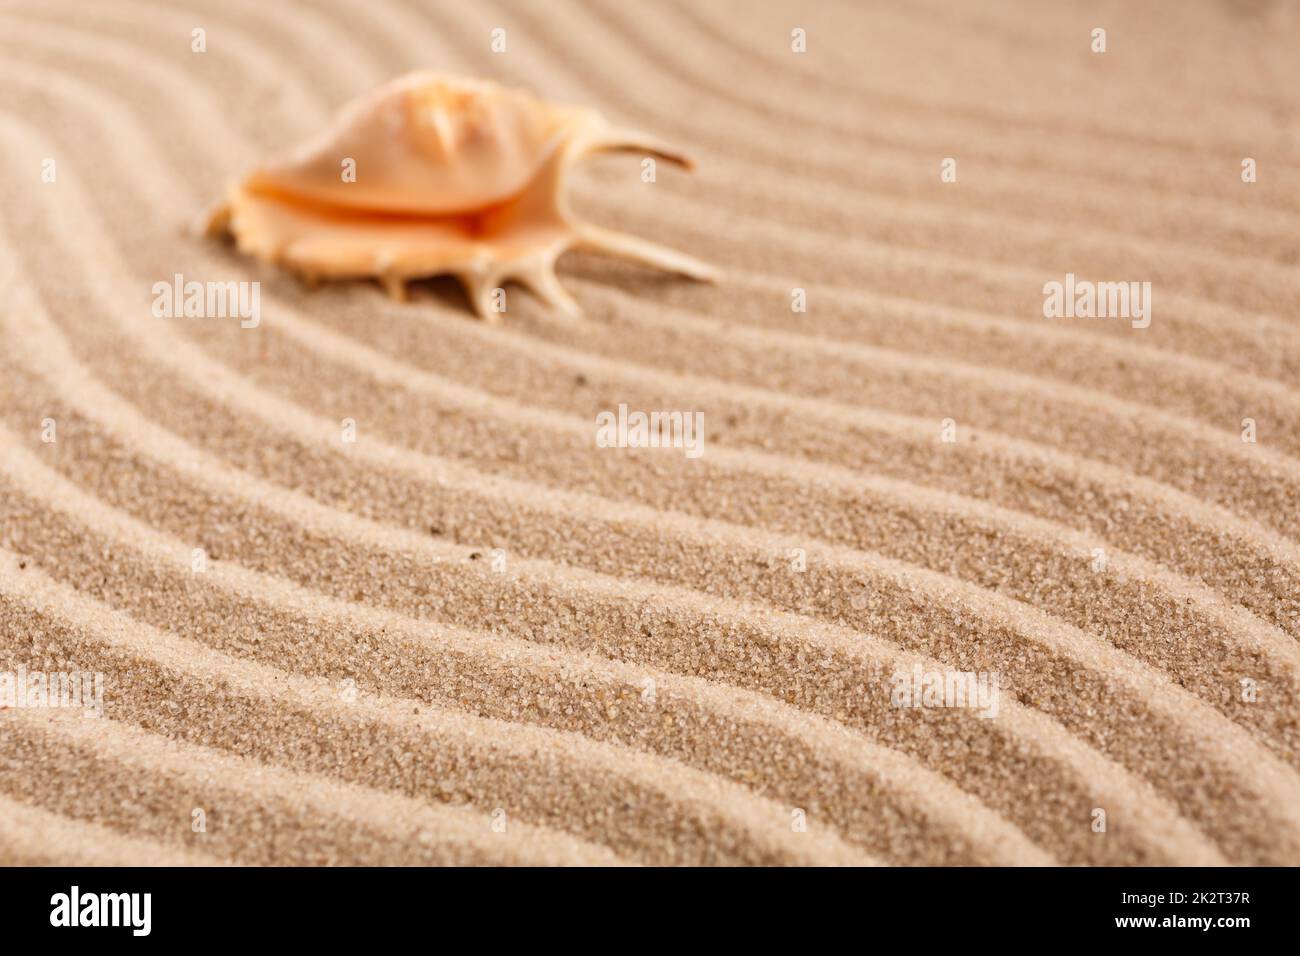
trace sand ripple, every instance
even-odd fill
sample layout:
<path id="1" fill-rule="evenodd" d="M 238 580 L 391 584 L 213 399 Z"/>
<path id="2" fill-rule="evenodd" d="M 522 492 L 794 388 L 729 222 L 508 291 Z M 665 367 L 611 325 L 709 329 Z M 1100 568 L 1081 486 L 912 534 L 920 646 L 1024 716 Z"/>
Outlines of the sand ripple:
<path id="1" fill-rule="evenodd" d="M 1173 38 L 1152 6 L 1104 12 L 1115 53 L 1089 54 L 1086 5 L 1053 6 L 1026 22 L 1011 1 L 973 12 L 931 1 L 880 5 L 712 3 L 408 4 L 4 0 L 0 51 L 0 672 L 94 672 L 106 687 L 102 720 L 57 707 L 0 709 L 0 864 L 1300 864 L 1300 281 L 1296 272 L 1295 11 L 1178 4 L 1188 27 Z M 481 74 L 584 102 L 689 147 L 702 168 L 642 184 L 628 159 L 595 162 L 573 197 L 592 217 L 690 251 L 728 271 L 717 288 L 685 283 L 575 254 L 560 267 L 589 317 L 568 323 L 513 288 L 503 326 L 477 324 L 449 283 L 429 283 L 401 306 L 365 283 L 308 290 L 185 231 L 226 180 L 256 156 L 315 131 L 348 96 L 415 66 Z M 1042 319 L 1042 286 L 1066 274 L 1153 283 L 1154 322 Z M 262 282 L 262 323 L 152 317 L 149 289 L 173 277 Z M 597 448 L 594 416 L 619 407 L 704 412 L 706 453 Z M 996 674 L 998 708 L 895 706 L 896 674 Z M 1186 69 L 1199 52 L 1224 68 L 1212 80 Z M 791 27 L 808 30 L 808 53 L 789 53 Z M 1259 182 L 1240 182 L 1241 157 L 1258 159 Z M 958 157 L 958 182 L 938 181 L 945 156 Z M 508 53 L 488 47 L 496 26 L 508 29 Z"/>

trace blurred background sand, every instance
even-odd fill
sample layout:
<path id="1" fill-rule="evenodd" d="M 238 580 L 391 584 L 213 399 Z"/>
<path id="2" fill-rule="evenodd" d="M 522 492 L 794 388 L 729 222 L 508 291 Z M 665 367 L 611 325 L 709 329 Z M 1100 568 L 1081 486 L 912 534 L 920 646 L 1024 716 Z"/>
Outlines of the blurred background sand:
<path id="1" fill-rule="evenodd" d="M 1300 862 L 1300 331 L 1299 12 L 1291 3 L 1063 3 L 821 2 L 305 3 L 4 0 L 0 28 L 0 670 L 102 672 L 106 719 L 22 706 L 0 711 L 0 862 L 1172 864 Z M 710 287 L 575 253 L 559 269 L 588 317 L 566 322 L 513 286 L 501 326 L 478 323 L 451 281 L 422 282 L 402 305 L 368 282 L 306 288 L 188 230 L 229 181 L 260 157 L 317 133 L 347 99 L 413 67 L 483 76 L 584 105 L 675 142 L 700 160 L 694 175 L 665 167 L 646 184 L 635 156 L 598 159 L 573 184 L 583 214 L 717 263 L 727 276 Z M 262 323 L 152 317 L 150 286 L 174 276 L 262 282 Z M 594 416 L 618 408 L 704 412 L 706 453 L 596 448 Z M 1152 322 L 1043 318 L 1043 285 L 1065 277 L 1153 283 Z M 1000 712 L 891 706 L 891 676 L 916 670 L 997 673 Z"/>

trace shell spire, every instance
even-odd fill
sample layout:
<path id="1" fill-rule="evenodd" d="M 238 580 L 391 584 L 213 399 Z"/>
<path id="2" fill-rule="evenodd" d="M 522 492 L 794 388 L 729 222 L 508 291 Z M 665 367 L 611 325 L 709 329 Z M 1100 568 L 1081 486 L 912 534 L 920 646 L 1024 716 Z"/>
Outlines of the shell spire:
<path id="1" fill-rule="evenodd" d="M 495 321 L 494 293 L 508 280 L 523 283 L 558 312 L 577 316 L 582 312 L 555 275 L 556 260 L 570 248 L 596 251 L 704 281 L 716 280 L 715 269 L 685 254 L 578 220 L 564 195 L 567 173 L 578 161 L 598 151 L 644 152 L 690 169 L 692 161 L 652 136 L 614 128 L 593 110 L 547 103 L 525 90 L 422 72 L 402 76 L 345 107 L 332 127 L 320 137 L 256 167 L 232 187 L 205 223 L 208 234 L 233 236 L 240 251 L 295 271 L 309 280 L 374 277 L 395 298 L 404 299 L 409 280 L 445 274 L 457 276 L 478 316 Z"/>

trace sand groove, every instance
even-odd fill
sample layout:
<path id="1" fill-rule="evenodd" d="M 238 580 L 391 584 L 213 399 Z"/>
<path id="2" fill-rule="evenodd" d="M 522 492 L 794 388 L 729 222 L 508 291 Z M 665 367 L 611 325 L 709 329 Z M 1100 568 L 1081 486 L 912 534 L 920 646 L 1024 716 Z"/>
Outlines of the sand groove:
<path id="1" fill-rule="evenodd" d="M 1231 312 L 1232 324 L 1225 322 L 1228 311 L 1212 307 L 1203 318 L 1197 318 L 1187 330 L 1189 334 L 1186 340 L 1179 343 L 1181 347 L 1194 349 L 1202 362 L 1211 359 L 1227 362 L 1258 375 L 1266 366 L 1280 381 L 1268 385 L 1280 385 L 1292 381 L 1300 364 L 1300 341 L 1290 324 L 1262 316 Z M 69 44 L 98 60 L 122 62 L 121 57 L 112 55 L 113 45 L 100 36 L 91 40 L 83 33 L 60 26 L 47 29 L 44 35 L 33 38 L 36 46 L 48 45 L 62 54 Z M 153 98 L 160 84 L 152 78 L 157 70 L 150 70 L 149 60 L 155 56 L 153 47 L 133 50 L 127 58 L 127 81 L 140 80 L 140 74 L 150 75 L 151 81 L 145 87 L 148 97 Z M 227 123 L 233 126 L 247 122 L 242 115 L 209 106 L 203 109 L 185 108 L 183 123 L 190 124 L 207 116 L 225 114 Z M 1181 306 L 1177 313 L 1167 317 L 1162 325 L 1144 337 L 1144 342 L 1150 342 L 1186 325 Z M 310 129 L 310 124 L 303 124 L 302 115 L 323 116 L 325 112 L 319 100 L 313 99 L 309 110 L 295 100 L 294 125 Z M 623 214 L 619 207 L 600 202 L 601 193 L 591 190 L 591 198 L 605 215 L 616 216 Z M 870 247 L 863 247 L 853 256 L 842 260 L 851 269 L 860 268 Z M 1245 320 L 1262 325 L 1257 334 L 1239 334 L 1237 327 Z M 708 198 L 716 194 L 716 190 L 706 190 L 706 194 L 691 202 L 691 209 L 696 211 L 709 204 Z M 770 244 L 781 246 L 788 264 L 792 241 L 788 234 Z M 824 291 L 834 295 L 853 294 L 853 287 L 830 287 Z M 1022 334 L 1040 334 L 1043 330 L 1043 325 L 1021 328 Z M 669 228 L 684 220 L 682 216 L 672 216 L 661 225 Z M 826 215 L 819 215 L 814 220 L 823 235 L 826 228 Z M 186 76 L 176 77 L 180 87 L 193 87 Z M 836 197 L 834 208 L 843 209 L 846 197 Z M 1285 339 L 1289 339 L 1294 350 L 1277 347 Z M 698 230 L 692 237 L 697 241 L 709 233 Z M 274 61 L 264 54 L 259 61 L 272 66 Z M 681 188 L 692 189 L 694 180 L 681 183 Z M 170 84 L 162 84 L 166 95 L 172 95 Z M 585 198 L 589 192 L 580 185 L 578 193 Z M 916 302 L 916 306 L 933 306 L 933 302 Z M 733 278 L 745 270 L 732 268 Z M 826 252 L 816 253 L 818 259 L 824 261 Z M 943 278 L 950 285 L 954 277 L 950 275 Z M 732 175 L 723 181 L 731 183 L 736 177 Z M 791 278 L 785 286 L 802 279 Z M 986 317 L 991 318 L 1000 314 L 991 312 Z M 1048 327 L 1048 331 L 1057 332 L 1057 327 Z M 674 198 L 666 198 L 666 202 L 676 202 Z M 1228 339 L 1216 346 L 1216 340 Z M 770 280 L 772 270 L 766 272 Z M 1133 343 L 1125 342 L 1126 349 Z M 765 223 L 767 219 L 755 221 Z"/>
<path id="2" fill-rule="evenodd" d="M 962 423 L 991 424 L 1005 432 L 1032 435 L 1042 427 L 1055 443 L 1062 441 L 1060 422 L 1074 420 L 1073 432 L 1063 437 L 1067 448 L 1094 455 L 1092 437 L 1100 431 L 1128 431 L 1126 447 L 1158 447 L 1167 451 L 1163 458 L 1151 456 L 1140 464 L 1143 469 L 1154 468 L 1153 477 L 1177 484 L 1231 508 L 1243 501 L 1243 489 L 1254 493 L 1247 498 L 1282 505 L 1268 511 L 1286 516 L 1277 530 L 1294 534 L 1293 510 L 1286 505 L 1298 495 L 1295 460 L 1253 446 L 1246 451 L 1233 434 L 1196 427 L 1173 417 L 1156 415 L 1137 404 L 1113 402 L 1078 390 L 1079 400 L 1067 406 L 1044 403 L 1039 385 L 1030 378 L 1029 394 L 994 394 L 974 405 L 951 400 L 952 389 L 919 385 L 915 373 L 899 383 L 899 395 L 881 399 L 897 407 L 904 407 L 902 393 L 907 392 L 913 405 L 927 401 L 926 391 L 934 393 L 935 420 L 947 412 L 958 416 Z M 1204 481 L 1205 470 L 1199 466 L 1207 457 L 1225 456 L 1212 485 Z M 1282 441 L 1290 427 L 1283 408 L 1263 426 L 1280 425 Z M 1005 372 L 998 376 L 977 370 L 964 371 L 963 378 L 1007 379 Z M 1018 412 L 1028 404 L 1037 407 L 1038 416 L 1024 420 Z M 840 413 L 838 427 L 858 427 L 857 420 Z M 827 403 L 816 406 L 821 418 L 826 418 Z M 474 402 L 477 392 L 456 392 Z M 827 441 L 814 430 L 809 440 Z M 1134 461 L 1116 456 L 1115 463 L 1122 461 L 1131 466 Z M 718 410 L 730 419 L 734 417 L 726 408 Z M 294 323 L 286 322 L 286 331 L 294 331 Z M 768 431 L 760 420 L 753 426 Z M 1057 386 L 1058 394 L 1071 391 Z M 967 393 L 978 392 L 978 388 L 966 388 Z M 951 366 L 938 366 L 941 373 Z M 1178 448 L 1178 457 L 1168 451 Z"/>
<path id="3" fill-rule="evenodd" d="M 924 855 L 933 862 L 1042 862 L 1043 856 L 1024 837 L 933 774 L 757 696 L 692 679 L 538 647 L 525 642 L 424 624 L 413 619 L 331 599 L 266 576 L 216 562 L 203 577 L 189 571 L 190 550 L 179 540 L 163 536 L 84 495 L 12 444 L 6 452 L 19 460 L 13 471 L 36 479 L 29 488 L 9 488 L 11 535 L 24 554 L 39 563 L 45 553 L 60 553 L 59 576 L 67 582 L 94 578 L 92 569 L 106 551 L 115 555 L 111 574 L 90 586 L 88 592 L 146 623 L 170 627 L 180 635 L 306 671 L 320 670 L 311 646 L 317 634 L 349 632 L 354 637 L 329 673 L 392 693 L 477 708 L 480 713 L 561 727 L 644 747 L 769 788 L 780 788 L 799 771 L 816 773 L 818 798 L 843 822 L 848 835 L 872 846 L 901 828 L 911 836 L 896 851 Z M 707 727 L 721 720 L 744 726 L 733 754 L 700 747 Z M 39 529 L 28 516 L 40 513 L 64 519 Z M 469 704 L 485 684 L 498 692 L 492 698 Z M 380 655 L 390 672 L 373 673 L 371 655 Z M 616 725 L 608 720 L 611 708 L 629 715 Z M 213 621 L 239 621 L 238 627 L 214 628 Z M 76 516 L 94 518 L 94 528 L 80 523 Z M 921 819 L 910 827 L 903 826 L 913 814 Z M 647 701 L 646 680 L 655 693 Z"/>
<path id="4" fill-rule="evenodd" d="M 107 684 L 120 688 L 114 716 L 155 732 L 354 783 L 360 780 L 403 795 L 482 807 L 484 817 L 501 807 L 510 816 L 576 833 L 603 832 L 613 844 L 654 863 L 868 863 L 871 857 L 852 850 L 812 820 L 807 833 L 792 834 L 785 809 L 717 778 L 572 734 L 548 732 L 519 724 L 475 718 L 384 695 L 348 694 L 327 681 L 305 678 L 199 646 L 153 629 L 54 582 L 32 566 L 20 569 L 17 556 L 0 552 L 0 612 L 7 620 L 5 650 L 24 638 L 39 640 L 50 671 L 76 668 L 103 672 Z M 317 724 L 313 734 L 302 734 L 309 722 Z"/>
<path id="5" fill-rule="evenodd" d="M 930 712 L 934 722 L 897 722 L 898 712 L 885 706 L 885 677 L 889 672 L 911 667 L 915 659 L 884 646 L 862 645 L 851 632 L 789 617 L 773 626 L 768 615 L 756 621 L 730 602 L 623 583 L 513 561 L 506 575 L 466 560 L 466 548 L 432 544 L 427 537 L 374 526 L 224 468 L 216 460 L 148 425 L 105 390 L 93 388 L 83 371 L 67 377 L 78 382 L 75 391 L 93 390 L 83 406 L 110 413 L 118 425 L 155 449 L 133 466 L 126 485 L 144 494 L 120 497 L 123 486 L 114 463 L 133 456 L 94 423 L 48 399 L 46 404 L 97 453 L 74 462 L 53 456 L 55 467 L 72 467 L 76 478 L 150 522 L 204 543 L 214 558 L 236 548 L 252 567 L 274 568 L 263 556 L 268 538 L 292 544 L 294 553 L 313 557 L 280 567 L 304 585 L 324 588 L 339 597 L 369 597 L 386 607 L 486 630 L 508 629 L 532 640 L 586 646 L 594 637 L 602 653 L 689 673 L 701 673 L 771 693 L 807 709 L 863 723 L 863 730 L 884 735 L 937 769 L 945 768 L 944 748 L 973 736 L 987 739 L 989 746 L 1035 755 L 981 768 L 962 782 L 980 795 L 996 793 L 999 808 L 1026 827 L 1060 826 L 1014 795 L 1024 786 L 1042 789 L 1045 776 L 1053 790 L 1069 794 L 1081 787 L 1106 794 L 1107 806 L 1122 805 L 1143 816 L 1156 811 L 1156 833 L 1179 828 L 1151 793 L 1138 798 L 1132 782 L 1052 727 L 1027 716 L 990 723 L 966 711 Z M 800 676 L 809 636 L 822 668 L 844 669 L 854 676 L 841 685 L 804 684 Z M 1120 842 L 1080 844 L 1086 856 L 1145 859 L 1145 829 L 1136 848 Z M 186 476 L 183 485 L 159 475 L 171 489 L 166 497 L 156 493 L 153 474 L 163 461 L 180 463 Z M 676 635 L 684 624 L 710 645 L 707 658 L 695 646 L 680 647 Z M 876 690 L 861 701 L 853 686 Z M 250 525 L 249 502 L 262 518 Z M 39 394 L 30 382 L 26 394 Z"/>
<path id="6" fill-rule="evenodd" d="M 128 866 L 215 866 L 222 862 L 216 858 L 188 851 L 180 851 L 143 838 L 124 836 L 103 825 L 84 822 L 24 804 L 5 797 L 0 797 L 0 856 L 8 865 L 29 866 L 123 865 Z"/>
<path id="7" fill-rule="evenodd" d="M 1239 66 L 1224 85 L 1168 76 L 1155 15 L 1114 12 L 1111 31 L 1157 59 L 1088 59 L 1073 7 L 1018 25 L 1011 2 L 961 16 L 938 38 L 934 10 L 893 4 L 869 18 L 845 4 L 812 4 L 810 54 L 791 56 L 786 10 L 673 2 L 639 13 L 607 0 L 555 4 L 310 3 L 1 2 L 0 185 L 0 671 L 98 671 L 108 687 L 104 719 L 0 704 L 0 863 L 369 864 L 1300 864 L 1300 278 L 1296 278 L 1295 94 L 1259 79 L 1289 68 L 1225 7 L 1194 6 L 1188 40 Z M 363 284 L 307 290 L 184 231 L 226 178 L 285 138 L 310 134 L 351 94 L 414 65 L 483 73 L 591 104 L 683 143 L 704 162 L 699 176 L 639 184 L 631 159 L 594 164 L 574 198 L 594 218 L 696 252 L 729 270 L 720 288 L 692 286 L 576 254 L 563 265 L 588 318 L 564 323 L 514 288 L 503 327 L 473 325 L 459 296 L 436 282 L 398 306 Z M 1067 271 L 1158 287 L 1153 326 L 1042 320 L 1041 286 Z M 149 288 L 172 276 L 261 282 L 262 324 L 151 317 Z M 706 452 L 596 448 L 593 415 L 618 406 L 704 412 Z M 894 707 L 890 684 L 912 670 L 998 674 L 999 709 Z M 959 41 L 986 70 L 968 89 L 933 54 Z M 938 157 L 961 156 L 960 184 L 937 183 Z M 1266 174 L 1247 188 L 1235 176 L 1248 149 Z M 1300 24 L 1278 14 L 1274 43 L 1295 42 Z M 511 53 L 494 55 L 484 37 L 506 26 Z M 999 51 L 1039 44 L 1001 74 Z M 809 290 L 809 312 L 790 312 L 791 287 Z M 208 53 L 189 52 L 193 26 L 208 29 Z M 1045 79 L 1004 87 L 1029 62 Z M 856 70 L 867 50 L 894 73 Z M 207 834 L 189 826 L 199 806 L 212 809 Z M 1258 443 L 1240 441 L 1242 418 L 1258 421 Z M 1187 127 L 1194 108 L 1211 118 L 1202 136 Z M 36 178 L 47 157 L 58 161 L 57 182 Z"/>
<path id="8" fill-rule="evenodd" d="M 118 830 L 156 835 L 159 863 L 227 861 L 243 865 L 432 864 L 619 865 L 622 861 L 607 849 L 515 821 L 522 840 L 507 839 L 492 829 L 490 817 L 465 809 L 406 798 L 301 773 L 288 772 L 263 762 L 225 756 L 214 750 L 165 739 L 119 720 L 87 721 L 78 714 L 55 711 L 52 715 L 15 714 L 12 720 L 23 728 L 2 742 L 4 758 L 16 764 L 49 766 L 54 780 L 7 778 L 5 788 L 34 801 L 50 801 L 58 812 L 5 800 L 27 814 L 41 814 L 84 828 L 83 815 L 110 822 L 112 828 L 87 840 L 93 860 L 69 854 L 65 862 L 134 863 L 131 856 L 117 852 Z M 258 835 L 269 830 L 279 834 L 270 847 Z M 203 830 L 195 832 L 195 809 L 204 811 Z M 203 847 L 203 854 L 176 846 Z"/>

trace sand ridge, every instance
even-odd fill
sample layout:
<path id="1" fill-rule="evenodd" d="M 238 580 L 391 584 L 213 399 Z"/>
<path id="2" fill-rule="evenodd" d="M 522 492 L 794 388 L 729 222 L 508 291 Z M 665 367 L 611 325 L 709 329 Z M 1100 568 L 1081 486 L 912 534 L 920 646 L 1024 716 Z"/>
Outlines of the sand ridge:
<path id="1" fill-rule="evenodd" d="M 870 25 L 849 4 L 660 4 L 642 15 L 605 0 L 537 9 L 521 4 L 233 4 L 67 1 L 66 11 L 13 0 L 0 4 L 0 139 L 5 145 L 0 384 L 0 668 L 96 669 L 110 685 L 107 721 L 31 709 L 0 711 L 14 822 L 0 830 L 0 862 L 242 863 L 1300 864 L 1300 429 L 1293 241 L 1300 205 L 1283 139 L 1296 107 L 1272 81 L 1205 89 L 1173 68 L 1155 15 L 1111 6 L 1097 13 L 1130 52 L 1089 55 L 1081 7 L 1022 22 L 1009 3 L 975 20 L 970 36 L 920 28 L 942 4 L 887 5 Z M 312 133 L 343 100 L 401 70 L 433 63 L 590 103 L 698 152 L 700 173 L 639 183 L 631 160 L 593 163 L 574 194 L 591 218 L 688 250 L 728 270 L 713 289 L 574 254 L 560 268 L 589 317 L 565 322 L 513 286 L 503 326 L 475 324 L 451 286 L 434 282 L 399 306 L 365 283 L 306 290 L 184 230 L 238 169 L 282 140 Z M 1067 273 L 1153 283 L 1153 325 L 1043 319 L 1041 288 Z M 263 323 L 152 318 L 146 290 L 172 274 L 262 282 Z M 619 405 L 704 411 L 706 454 L 596 447 L 594 417 Z M 1261 24 L 1213 4 L 1191 6 L 1188 41 L 1274 74 L 1291 66 L 1248 51 L 1296 36 L 1294 17 Z M 965 708 L 892 707 L 890 676 L 911 671 L 997 673 L 1003 700 L 993 720 Z M 959 92 L 934 51 L 960 41 L 974 62 L 1027 46 L 1044 80 L 1008 99 L 995 72 Z M 898 68 L 890 77 L 853 67 L 869 49 Z M 1246 187 L 1235 172 L 1251 152 L 1269 174 Z M 882 30 L 911 45 L 911 66 L 880 47 Z M 810 52 L 790 53 L 789 27 L 804 17 Z M 194 832 L 189 804 L 214 809 L 210 831 Z M 959 182 L 940 183 L 939 158 L 959 156 Z M 30 183 L 47 156 L 59 162 L 56 183 Z M 493 55 L 486 37 L 504 23 L 511 52 Z M 194 24 L 206 26 L 209 51 L 189 51 Z M 1242 417 L 1258 422 L 1258 442 L 1240 440 Z M 793 288 L 807 290 L 808 312 L 790 311 Z M 124 807 L 89 793 L 134 793 Z"/>

